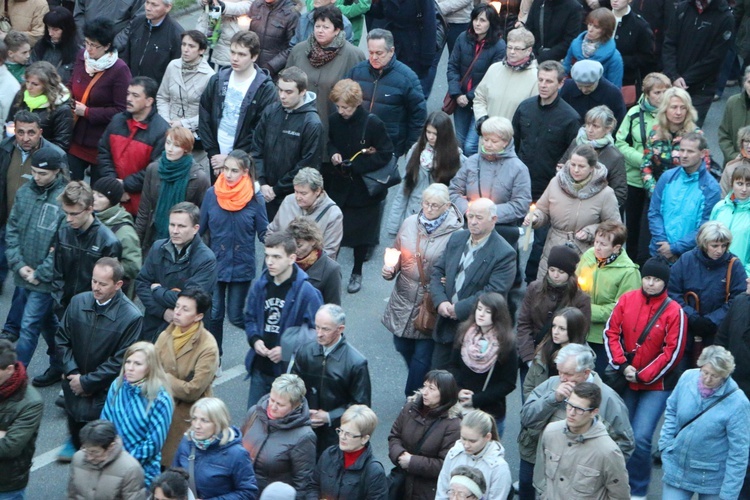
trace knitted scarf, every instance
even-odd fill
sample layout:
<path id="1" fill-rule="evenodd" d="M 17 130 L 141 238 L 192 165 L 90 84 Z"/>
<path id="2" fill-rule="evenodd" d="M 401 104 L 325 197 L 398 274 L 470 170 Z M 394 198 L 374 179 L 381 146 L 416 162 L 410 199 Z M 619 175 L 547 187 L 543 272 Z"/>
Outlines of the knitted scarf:
<path id="1" fill-rule="evenodd" d="M 181 158 L 175 161 L 168 160 L 166 156 L 166 152 L 163 152 L 158 164 L 158 173 L 161 180 L 158 195 L 158 199 L 153 219 L 156 231 L 156 239 L 168 238 L 169 210 L 178 203 L 185 201 L 191 168 L 193 163 L 193 159 L 192 155 L 188 153 L 184 154 Z"/>
<path id="2" fill-rule="evenodd" d="M 4 382 L 0 387 L 0 402 L 4 401 L 15 394 L 19 391 L 25 389 L 28 383 L 28 379 L 24 365 L 20 362 L 16 361 L 14 372 L 9 379 Z"/>
<path id="3" fill-rule="evenodd" d="M 709 388 L 705 386 L 703 382 L 701 377 L 699 375 L 698 380 L 698 389 L 701 396 L 703 399 L 710 397 L 715 394 L 715 392 L 722 386 L 720 385 L 715 388 Z"/>
<path id="4" fill-rule="evenodd" d="M 315 69 L 323 66 L 333 60 L 337 55 L 346 42 L 344 31 L 342 29 L 339 33 L 327 47 L 322 47 L 317 41 L 313 35 L 308 38 L 308 51 L 307 55 L 310 63 Z"/>
<path id="5" fill-rule="evenodd" d="M 229 185 L 223 173 L 221 173 L 214 184 L 214 191 L 216 195 L 219 206 L 223 209 L 231 212 L 235 212 L 241 210 L 247 205 L 254 195 L 254 189 L 253 182 L 248 175 L 242 176 L 238 182 L 233 186 Z"/>
<path id="6" fill-rule="evenodd" d="M 569 165 L 567 165 L 556 174 L 561 188 L 564 192 L 572 197 L 583 200 L 591 198 L 600 192 L 608 185 L 606 177 L 607 174 L 606 169 L 603 165 L 599 164 L 593 170 L 590 176 L 579 182 L 575 181 L 570 173 Z"/>
<path id="7" fill-rule="evenodd" d="M 301 259 L 297 259 L 296 263 L 302 270 L 307 271 L 311 266 L 317 262 L 322 254 L 322 250 L 314 250 L 308 254 L 308 255 Z"/>
<path id="8" fill-rule="evenodd" d="M 116 49 L 111 52 L 106 53 L 98 59 L 91 59 L 87 51 L 84 51 L 85 70 L 91 77 L 97 73 L 105 71 L 114 65 L 118 59 L 118 53 Z"/>
<path id="9" fill-rule="evenodd" d="M 497 360 L 499 352 L 499 343 L 493 329 L 485 335 L 477 325 L 472 325 L 467 331 L 464 337 L 461 348 L 461 357 L 465 365 L 475 373 L 487 373 Z"/>
<path id="10" fill-rule="evenodd" d="M 194 431 L 190 430 L 188 433 L 188 436 L 198 449 L 205 451 L 211 445 L 219 440 L 219 435 L 214 435 L 209 438 L 201 440 L 195 438 Z"/>
<path id="11" fill-rule="evenodd" d="M 23 96 L 23 100 L 31 112 L 32 111 L 45 107 L 49 104 L 48 97 L 44 94 L 34 97 L 30 96 L 28 90 L 25 90 Z"/>
<path id="12" fill-rule="evenodd" d="M 508 61 L 506 57 L 502 62 L 505 66 L 513 71 L 519 72 L 528 69 L 529 67 L 536 58 L 532 52 L 528 57 L 523 59 L 517 63 L 513 64 Z"/>
<path id="13" fill-rule="evenodd" d="M 598 150 L 603 148 L 610 144 L 614 145 L 614 140 L 611 134 L 608 134 L 601 138 L 592 140 L 588 139 L 588 137 L 584 127 L 581 127 L 578 132 L 576 139 L 576 144 L 579 145 L 587 144 Z"/>
<path id="14" fill-rule="evenodd" d="M 175 326 L 172 332 L 174 352 L 176 356 L 184 346 L 190 341 L 201 325 L 201 322 L 197 322 L 183 332 L 179 327 Z"/>
<path id="15" fill-rule="evenodd" d="M 424 227 L 427 234 L 431 234 L 444 222 L 448 215 L 448 210 L 438 217 L 432 220 L 427 219 L 423 211 L 420 210 L 418 218 L 419 223 Z"/>

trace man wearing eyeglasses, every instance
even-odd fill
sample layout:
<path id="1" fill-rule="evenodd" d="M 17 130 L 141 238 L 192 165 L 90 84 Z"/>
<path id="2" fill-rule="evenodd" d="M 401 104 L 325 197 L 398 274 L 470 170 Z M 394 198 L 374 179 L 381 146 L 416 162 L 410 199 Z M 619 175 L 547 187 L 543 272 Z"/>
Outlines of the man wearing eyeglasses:
<path id="1" fill-rule="evenodd" d="M 526 401 L 521 410 L 521 430 L 518 441 L 521 460 L 519 472 L 519 499 L 534 499 L 535 495 L 533 478 L 539 473 L 544 477 L 544 462 L 537 457 L 538 442 L 546 426 L 552 422 L 564 421 L 567 417 L 565 401 L 569 399 L 577 385 L 591 382 L 600 388 L 601 402 L 597 405 L 599 418 L 604 424 L 610 436 L 617 444 L 625 459 L 629 458 L 634 449 L 633 431 L 628 418 L 628 411 L 623 401 L 617 393 L 604 383 L 594 370 L 594 353 L 588 346 L 579 344 L 569 344 L 560 350 L 555 359 L 558 375 L 553 376 L 535 388 Z"/>
<path id="2" fill-rule="evenodd" d="M 537 463 L 545 465 L 535 470 L 535 484 L 545 481 L 544 498 L 551 500 L 577 498 L 600 498 L 630 500 L 630 490 L 624 456 L 618 446 L 609 435 L 605 424 L 599 416 L 599 409 L 602 399 L 602 391 L 596 383 L 584 382 L 575 386 L 569 396 L 564 400 L 566 415 L 566 419 L 549 424 L 544 431 L 538 453 Z"/>
<path id="3" fill-rule="evenodd" d="M 348 343 L 343 335 L 346 317 L 344 311 L 338 304 L 324 304 L 318 310 L 315 317 L 316 343 L 309 343 L 301 347 L 295 356 L 292 372 L 300 376 L 308 389 L 307 398 L 310 409 L 311 423 L 317 437 L 317 457 L 329 446 L 338 444 L 337 433 L 340 433 L 341 417 L 349 406 L 359 404 L 371 406 L 371 384 L 367 360 L 361 353 Z"/>

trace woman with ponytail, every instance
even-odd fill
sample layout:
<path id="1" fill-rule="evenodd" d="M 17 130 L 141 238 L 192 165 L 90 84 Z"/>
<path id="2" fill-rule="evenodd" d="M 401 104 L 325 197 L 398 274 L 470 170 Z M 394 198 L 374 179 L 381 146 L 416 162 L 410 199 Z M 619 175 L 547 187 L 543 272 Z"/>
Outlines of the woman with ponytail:
<path id="1" fill-rule="evenodd" d="M 255 180 L 255 166 L 251 157 L 242 150 L 234 150 L 225 158 L 223 170 L 212 187 L 208 189 L 201 208 L 200 235 L 208 238 L 210 247 L 216 255 L 218 275 L 213 295 L 211 315 L 209 322 L 209 330 L 215 337 L 221 353 L 225 312 L 234 326 L 245 329 L 243 312 L 245 301 L 251 282 L 255 276 L 255 252 L 254 239 L 264 242 L 268 222 L 264 199 Z"/>

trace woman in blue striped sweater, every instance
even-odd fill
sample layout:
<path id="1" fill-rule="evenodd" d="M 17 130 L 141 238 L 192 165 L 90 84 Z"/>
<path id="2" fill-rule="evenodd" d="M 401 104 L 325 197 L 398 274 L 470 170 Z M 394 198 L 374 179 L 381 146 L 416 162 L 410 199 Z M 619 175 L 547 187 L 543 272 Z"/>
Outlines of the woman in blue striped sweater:
<path id="1" fill-rule="evenodd" d="M 122 439 L 125 450 L 139 461 L 144 470 L 146 488 L 160 472 L 161 451 L 171 423 L 174 407 L 166 375 L 159 361 L 153 344 L 146 342 L 137 342 L 129 347 L 126 351 L 120 375 L 111 385 L 101 417 L 114 423 Z"/>

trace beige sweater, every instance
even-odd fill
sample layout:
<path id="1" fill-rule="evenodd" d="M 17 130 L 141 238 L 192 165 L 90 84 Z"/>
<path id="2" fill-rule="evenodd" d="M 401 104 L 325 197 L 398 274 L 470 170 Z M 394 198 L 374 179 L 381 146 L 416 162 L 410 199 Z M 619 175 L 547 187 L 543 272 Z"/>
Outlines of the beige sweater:
<path id="1" fill-rule="evenodd" d="M 512 120 L 514 114 L 521 102 L 530 97 L 538 95 L 537 76 L 537 62 L 533 61 L 528 69 L 519 72 L 507 68 L 501 61 L 490 66 L 482 80 L 476 88 L 473 103 L 474 115 L 477 120 L 485 116 L 500 116 Z"/>

